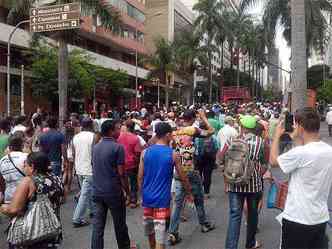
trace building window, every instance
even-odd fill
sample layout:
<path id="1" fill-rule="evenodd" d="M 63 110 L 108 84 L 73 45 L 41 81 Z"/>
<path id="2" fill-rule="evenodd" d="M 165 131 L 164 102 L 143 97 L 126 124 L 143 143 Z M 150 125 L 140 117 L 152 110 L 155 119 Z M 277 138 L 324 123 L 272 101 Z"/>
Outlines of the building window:
<path id="1" fill-rule="evenodd" d="M 127 4 L 127 15 L 135 19 L 140 22 L 144 22 L 145 20 L 145 15 L 139 10 L 133 6 L 129 4 Z"/>
<path id="2" fill-rule="evenodd" d="M 144 22 L 145 21 L 145 17 L 144 13 L 139 10 L 135 7 L 123 0 L 108 0 L 109 3 L 118 9 L 119 9 L 119 11 L 126 14 L 131 17 L 140 22 Z"/>

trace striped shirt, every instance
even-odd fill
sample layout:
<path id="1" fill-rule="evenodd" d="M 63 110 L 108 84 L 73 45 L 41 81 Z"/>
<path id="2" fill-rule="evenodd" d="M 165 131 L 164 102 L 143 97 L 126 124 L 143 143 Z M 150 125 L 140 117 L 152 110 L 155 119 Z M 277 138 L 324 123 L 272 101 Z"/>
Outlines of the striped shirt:
<path id="1" fill-rule="evenodd" d="M 252 193 L 263 192 L 263 181 L 261 171 L 262 173 L 262 167 L 266 165 L 266 159 L 264 153 L 264 142 L 262 138 L 253 134 L 247 134 L 243 139 L 248 142 L 249 148 L 249 159 L 255 162 L 255 167 L 251 178 L 247 184 L 226 184 L 226 192 Z"/>

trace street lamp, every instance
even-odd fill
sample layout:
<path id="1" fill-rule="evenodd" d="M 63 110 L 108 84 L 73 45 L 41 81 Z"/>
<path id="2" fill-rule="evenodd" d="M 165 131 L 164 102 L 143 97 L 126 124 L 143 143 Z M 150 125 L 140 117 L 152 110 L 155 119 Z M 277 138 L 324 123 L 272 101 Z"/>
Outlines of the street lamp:
<path id="1" fill-rule="evenodd" d="M 20 22 L 14 27 L 14 28 L 10 34 L 8 39 L 7 48 L 7 116 L 10 116 L 10 79 L 11 75 L 10 74 L 10 59 L 11 53 L 10 55 L 11 41 L 13 36 L 15 32 L 22 24 L 28 23 L 31 21 L 29 20 L 25 20 Z"/>
<path id="2" fill-rule="evenodd" d="M 135 79 L 135 95 L 136 93 L 135 100 L 135 107 L 138 108 L 138 98 L 139 94 L 138 83 L 138 51 L 137 46 L 136 44 L 135 53 L 135 62 L 136 66 Z M 159 16 L 163 14 L 162 12 L 158 12 L 148 18 L 145 18 L 145 22 L 149 19 L 151 19 L 155 17 Z M 139 42 L 138 35 L 138 30 L 136 25 L 135 30 L 136 41 Z"/>

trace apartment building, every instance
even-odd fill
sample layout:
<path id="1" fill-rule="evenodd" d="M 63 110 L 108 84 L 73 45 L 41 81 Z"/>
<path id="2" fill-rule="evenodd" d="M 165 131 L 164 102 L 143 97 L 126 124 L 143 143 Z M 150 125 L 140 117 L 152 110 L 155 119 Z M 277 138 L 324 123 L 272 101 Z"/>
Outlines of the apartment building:
<path id="1" fill-rule="evenodd" d="M 136 50 L 140 57 L 148 54 L 145 43 L 145 0 L 106 0 L 120 13 L 122 24 L 119 34 L 114 34 L 110 31 L 102 27 L 98 17 L 86 16 L 81 17 L 82 21 L 81 27 L 78 32 L 78 36 L 75 42 L 69 46 L 70 50 L 76 48 L 82 49 L 94 59 L 92 63 L 107 68 L 116 70 L 120 69 L 126 72 L 129 77 L 129 84 L 128 88 L 122 90 L 121 96 L 116 96 L 112 95 L 112 87 L 97 89 L 96 99 L 99 107 L 104 104 L 111 106 L 117 106 L 120 108 L 124 106 L 133 106 L 135 102 L 136 60 Z M 19 87 L 20 83 L 21 65 L 25 63 L 22 51 L 29 49 L 29 42 L 31 38 L 28 26 L 16 31 L 12 41 L 12 58 L 11 73 L 12 77 L 11 86 L 11 105 L 14 114 L 19 112 L 19 104 L 20 94 Z M 0 114 L 6 110 L 6 65 L 7 43 L 9 35 L 14 27 L 6 23 L 6 18 L 10 7 L 0 0 L 0 104 Z M 43 98 L 37 99 L 31 96 L 31 72 L 25 70 L 25 113 L 29 113 L 35 109 L 37 105 L 47 106 L 49 108 L 53 105 Z M 86 109 L 91 109 L 93 101 L 92 97 L 80 96 L 69 100 L 69 110 Z M 137 73 L 139 84 L 143 83 L 147 77 L 149 71 L 140 64 L 138 66 Z M 39 5 L 52 3 L 55 1 L 49 0 L 39 1 Z"/>
<path id="2" fill-rule="evenodd" d="M 194 21 L 194 14 L 179 0 L 145 0 L 146 14 L 147 16 L 145 28 L 146 27 L 145 43 L 150 53 L 153 53 L 155 49 L 154 43 L 154 39 L 159 36 L 163 37 L 169 41 L 173 41 L 177 35 L 181 33 L 185 29 L 191 29 Z M 179 73 L 169 75 L 169 79 L 171 90 L 171 100 L 175 100 L 185 104 L 191 103 L 191 98 L 193 86 L 192 80 L 184 78 Z M 165 87 L 165 83 L 161 81 L 162 88 Z"/>

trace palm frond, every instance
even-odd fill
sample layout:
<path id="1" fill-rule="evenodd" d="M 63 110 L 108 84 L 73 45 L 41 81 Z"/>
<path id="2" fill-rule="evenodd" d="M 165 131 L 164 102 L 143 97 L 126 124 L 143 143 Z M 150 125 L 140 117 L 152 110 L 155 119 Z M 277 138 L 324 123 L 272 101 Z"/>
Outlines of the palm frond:
<path id="1" fill-rule="evenodd" d="M 243 12 L 244 12 L 253 7 L 257 4 L 261 2 L 261 0 L 241 0 L 239 6 L 240 11 Z"/>
<path id="2" fill-rule="evenodd" d="M 19 0 L 15 1 L 9 1 L 8 3 L 11 7 L 7 16 L 7 22 L 10 24 L 14 25 L 20 22 L 21 21 L 30 19 L 29 18 L 29 11 L 31 7 L 35 4 L 36 0 Z"/>

